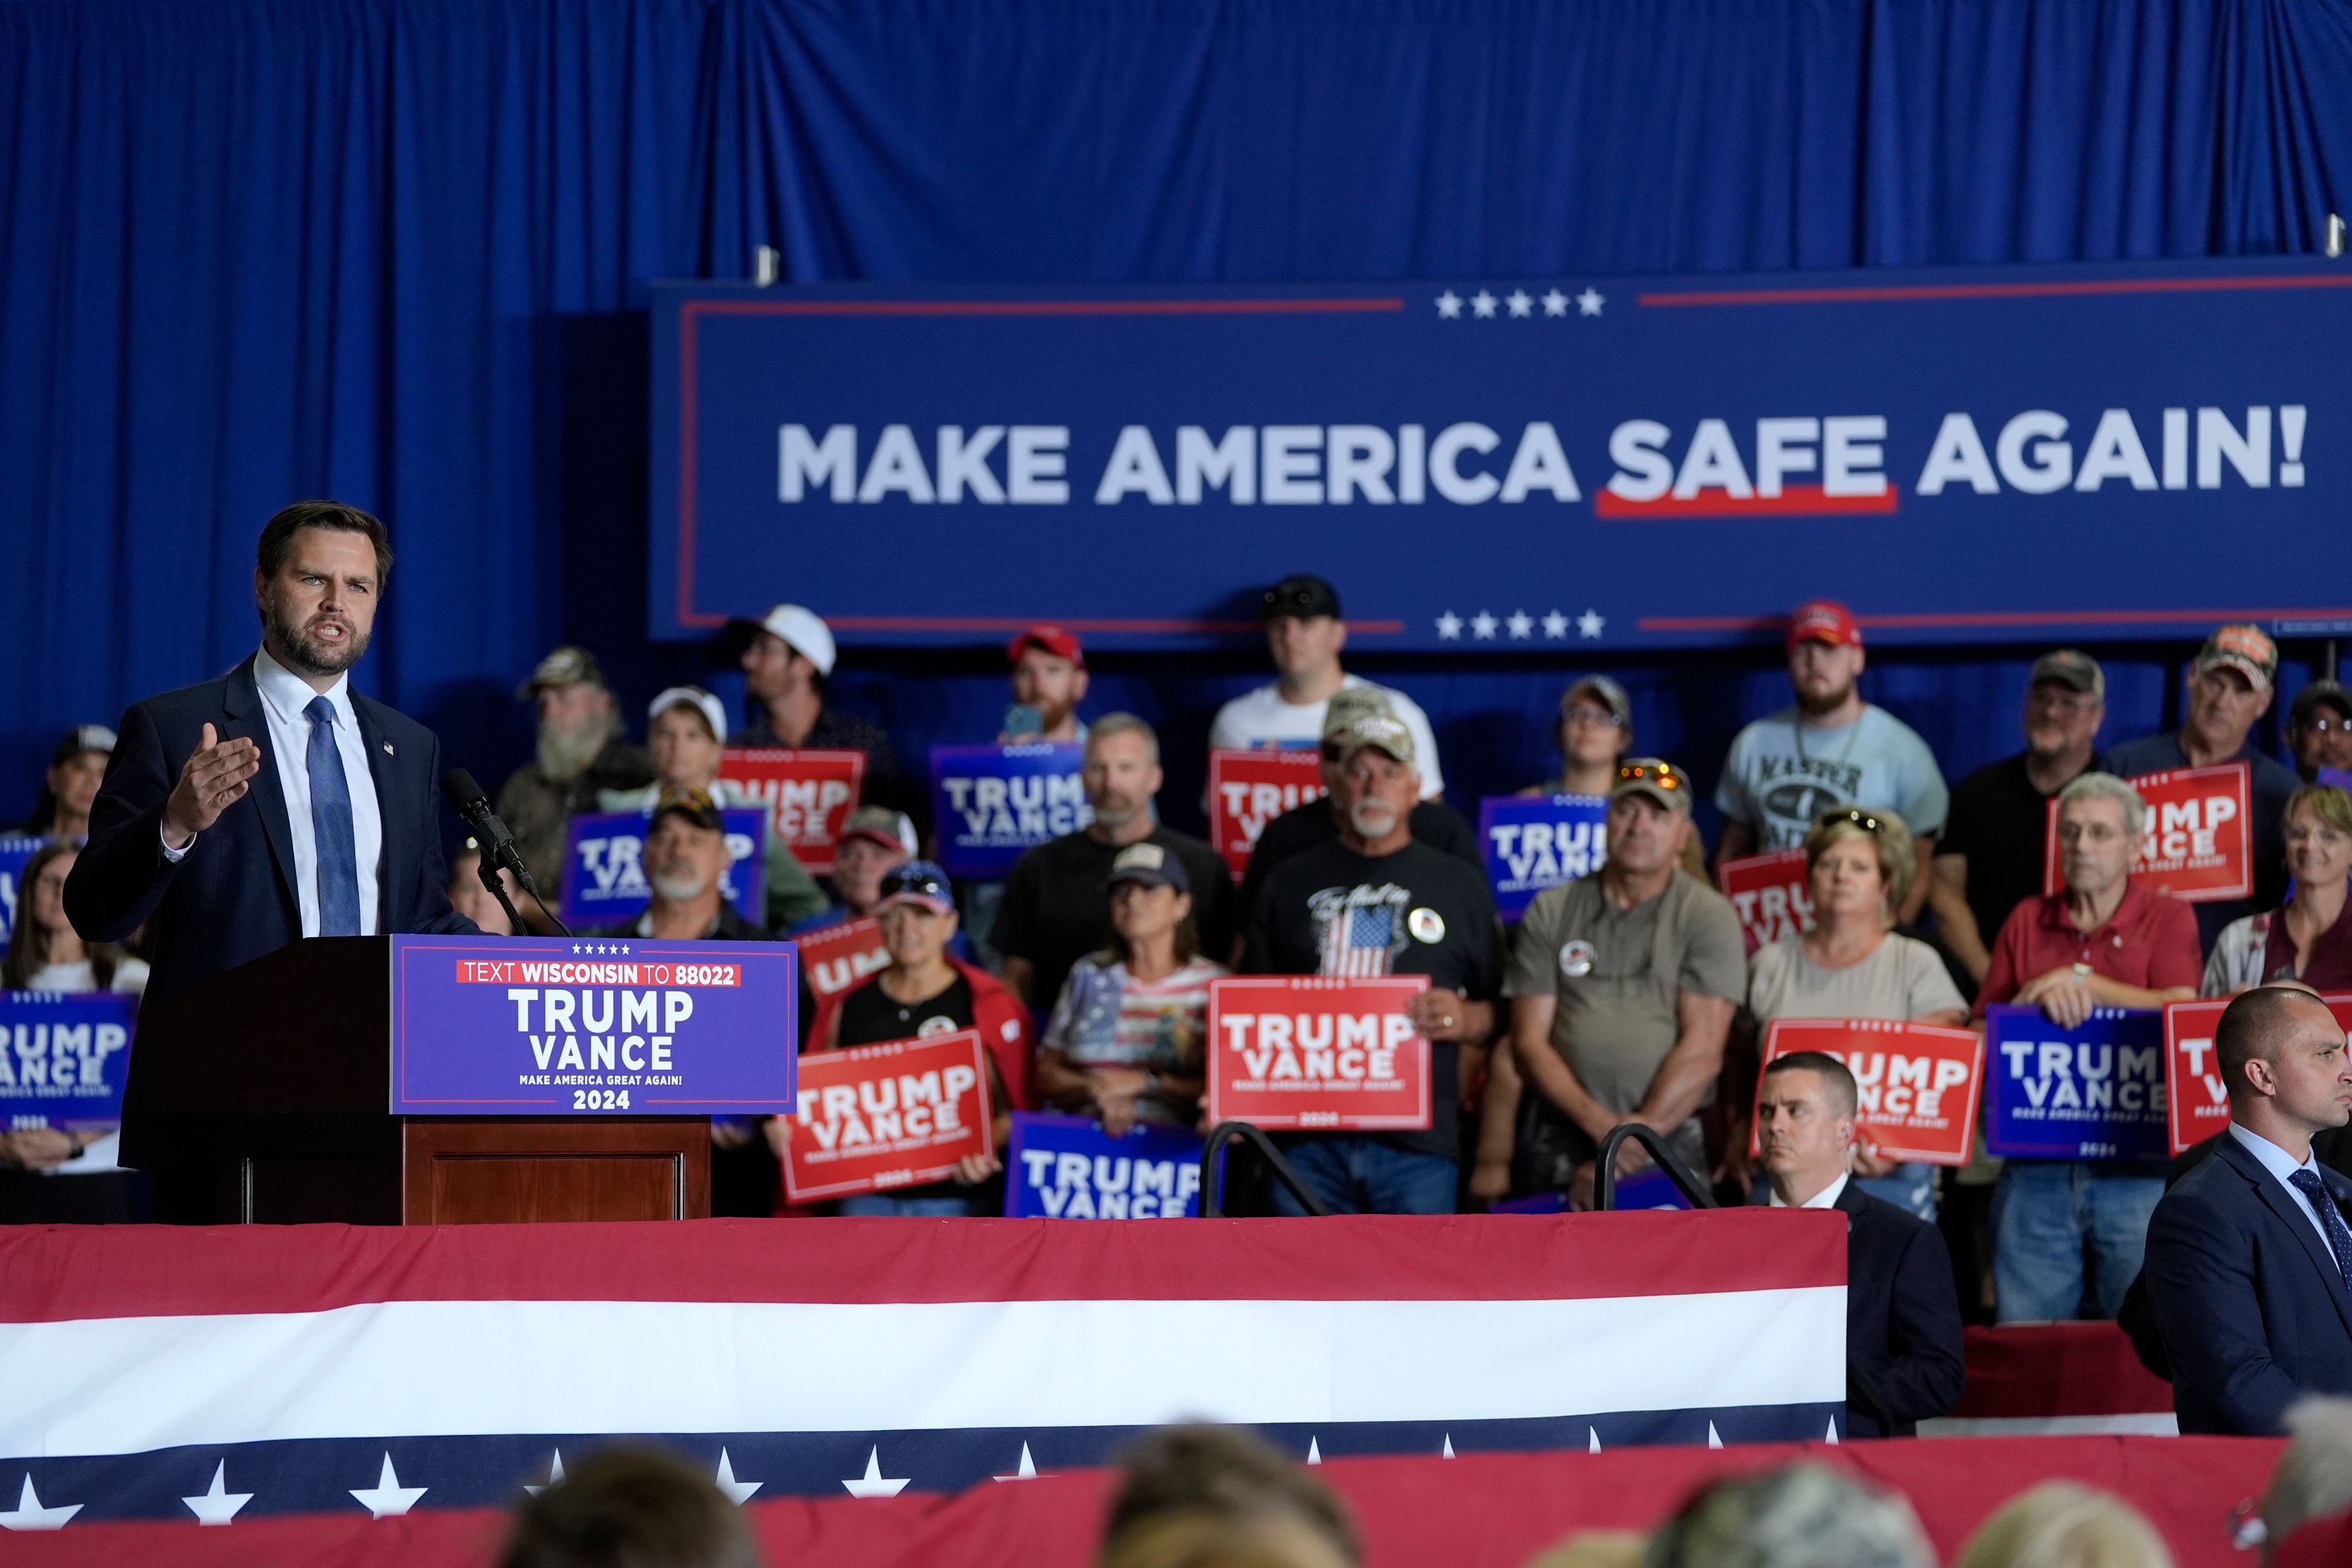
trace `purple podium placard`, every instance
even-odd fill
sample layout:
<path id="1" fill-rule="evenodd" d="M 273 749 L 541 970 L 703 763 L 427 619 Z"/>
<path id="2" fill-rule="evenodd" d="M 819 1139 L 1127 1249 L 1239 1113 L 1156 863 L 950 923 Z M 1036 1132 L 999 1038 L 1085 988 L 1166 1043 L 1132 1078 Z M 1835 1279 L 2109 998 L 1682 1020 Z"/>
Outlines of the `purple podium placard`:
<path id="1" fill-rule="evenodd" d="M 395 1114 L 547 1116 L 589 1115 L 754 1115 L 788 1112 L 795 1106 L 798 999 L 797 947 L 791 943 L 403 935 L 391 938 L 392 1029 L 391 1111 Z"/>

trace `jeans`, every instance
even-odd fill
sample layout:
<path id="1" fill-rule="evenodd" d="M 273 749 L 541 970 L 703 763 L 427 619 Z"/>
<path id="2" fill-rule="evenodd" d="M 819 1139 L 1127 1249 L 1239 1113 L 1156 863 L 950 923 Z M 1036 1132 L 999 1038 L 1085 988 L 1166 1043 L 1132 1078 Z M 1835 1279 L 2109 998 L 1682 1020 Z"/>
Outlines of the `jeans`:
<path id="1" fill-rule="evenodd" d="M 2087 1238 L 2093 1264 L 2092 1283 L 2099 1316 L 2112 1320 L 2141 1267 L 2147 1225 L 2165 1187 L 2161 1174 L 2110 1173 L 2100 1166 L 2077 1163 L 2011 1160 L 2004 1164 L 1993 1192 L 1991 1220 L 1998 1321 L 2067 1321 L 2076 1318 L 2084 1292 L 2084 1243 Z"/>
<path id="2" fill-rule="evenodd" d="M 1885 1177 L 1855 1177 L 1855 1184 L 1867 1194 L 1884 1200 L 1932 1225 L 1937 1221 L 1937 1168 L 1922 1163 L 1904 1163 Z"/>
<path id="3" fill-rule="evenodd" d="M 963 1197 L 898 1197 L 882 1193 L 852 1195 L 839 1200 L 837 1212 L 844 1216 L 963 1217 L 974 1213 L 971 1201 Z"/>
<path id="4" fill-rule="evenodd" d="M 1333 1134 L 1290 1143 L 1281 1151 L 1306 1184 L 1333 1213 L 1443 1215 L 1455 1213 L 1459 1174 L 1458 1162 L 1444 1155 L 1398 1148 L 1372 1137 Z M 1298 1216 L 1307 1212 L 1278 1179 L 1274 1185 L 1279 1213 Z"/>

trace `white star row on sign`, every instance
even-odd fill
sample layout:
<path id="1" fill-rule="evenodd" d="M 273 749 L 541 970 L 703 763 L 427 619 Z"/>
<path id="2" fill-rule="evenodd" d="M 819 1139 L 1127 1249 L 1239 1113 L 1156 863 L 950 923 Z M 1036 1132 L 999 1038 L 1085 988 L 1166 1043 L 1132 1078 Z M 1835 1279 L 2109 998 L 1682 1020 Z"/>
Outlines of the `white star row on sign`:
<path id="1" fill-rule="evenodd" d="M 631 951 L 626 943 L 601 942 L 575 942 L 571 949 L 574 953 L 603 954 L 626 954 Z"/>
<path id="2" fill-rule="evenodd" d="M 375 1520 L 405 1515 L 429 1489 L 425 1487 L 403 1487 L 399 1482 L 393 1461 L 387 1450 L 383 1455 L 378 1484 L 373 1489 L 350 1489 L 350 1495 L 369 1510 Z"/>
<path id="3" fill-rule="evenodd" d="M 1523 288 L 1515 288 L 1507 296 L 1497 296 L 1483 287 L 1465 300 L 1449 287 L 1434 300 L 1441 320 L 1463 320 L 1465 304 L 1469 305 L 1471 318 L 1482 320 L 1497 319 L 1498 305 L 1510 319 L 1534 319 L 1534 307 L 1539 303 L 1546 318 L 1565 318 L 1570 302 L 1576 304 L 1580 317 L 1598 317 L 1602 314 L 1606 297 L 1588 284 L 1580 293 L 1570 297 L 1555 286 L 1539 297 L 1529 295 Z"/>
<path id="4" fill-rule="evenodd" d="M 1498 630 L 1506 632 L 1511 640 L 1532 640 L 1538 625 L 1546 639 L 1565 639 L 1572 620 L 1582 638 L 1601 638 L 1607 619 L 1591 608 L 1574 618 L 1555 608 L 1538 618 L 1518 607 L 1501 618 L 1482 608 L 1466 621 L 1448 608 L 1433 622 L 1440 640 L 1460 640 L 1466 626 L 1474 640 L 1495 640 Z"/>
<path id="5" fill-rule="evenodd" d="M 13 1510 L 0 1511 L 0 1528 L 14 1531 L 37 1531 L 60 1530 L 84 1505 L 77 1504 L 43 1507 L 28 1470 L 23 1482 L 18 1506 Z"/>
<path id="6" fill-rule="evenodd" d="M 184 1497 L 181 1500 L 203 1526 L 225 1526 L 230 1524 L 238 1511 L 255 1495 L 250 1493 L 229 1493 L 225 1489 L 225 1458 L 218 1462 L 207 1491 L 198 1496 Z"/>
<path id="7" fill-rule="evenodd" d="M 877 1446 L 870 1449 L 868 1461 L 863 1478 L 841 1481 L 845 1488 L 854 1498 L 883 1498 L 895 1497 L 908 1485 L 910 1478 L 886 1479 L 881 1473 Z"/>

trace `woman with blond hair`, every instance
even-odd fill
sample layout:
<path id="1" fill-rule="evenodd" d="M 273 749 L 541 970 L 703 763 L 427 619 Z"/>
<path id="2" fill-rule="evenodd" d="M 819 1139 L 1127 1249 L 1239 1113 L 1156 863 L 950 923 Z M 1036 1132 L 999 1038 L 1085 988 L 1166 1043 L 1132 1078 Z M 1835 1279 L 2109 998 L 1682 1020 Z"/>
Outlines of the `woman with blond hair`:
<path id="1" fill-rule="evenodd" d="M 2294 879 L 2293 895 L 2280 910 L 2239 918 L 2222 930 L 2205 968 L 2201 993 L 2208 997 L 2227 996 L 2273 981 L 2298 980 L 2324 993 L 2352 989 L 2352 898 L 2347 898 L 2347 881 L 2352 879 L 2352 794 L 2333 785 L 2304 785 L 2290 795 L 2283 815 L 2286 862 Z"/>
<path id="2" fill-rule="evenodd" d="M 1955 1568 L 2173 1568 L 2173 1561 L 2161 1537 L 2142 1515 L 2114 1495 L 2065 1481 L 2050 1481 L 2032 1489 L 2008 1502 L 1978 1529 L 1955 1562 Z"/>

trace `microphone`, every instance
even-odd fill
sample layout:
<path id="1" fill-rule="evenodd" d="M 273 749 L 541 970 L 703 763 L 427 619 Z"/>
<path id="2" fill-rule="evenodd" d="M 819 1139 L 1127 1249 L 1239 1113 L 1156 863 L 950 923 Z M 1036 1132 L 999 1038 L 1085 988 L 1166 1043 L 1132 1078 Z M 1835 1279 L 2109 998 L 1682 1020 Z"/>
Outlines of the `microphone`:
<path id="1" fill-rule="evenodd" d="M 499 867 L 512 873 L 562 934 L 571 934 L 552 910 L 549 910 L 508 827 L 497 815 L 484 791 L 467 770 L 459 767 L 446 773 L 441 783 L 442 793 L 459 816 L 471 829 L 482 850 L 481 876 L 485 884 L 498 898 L 520 930 L 522 924 L 492 869 Z"/>

